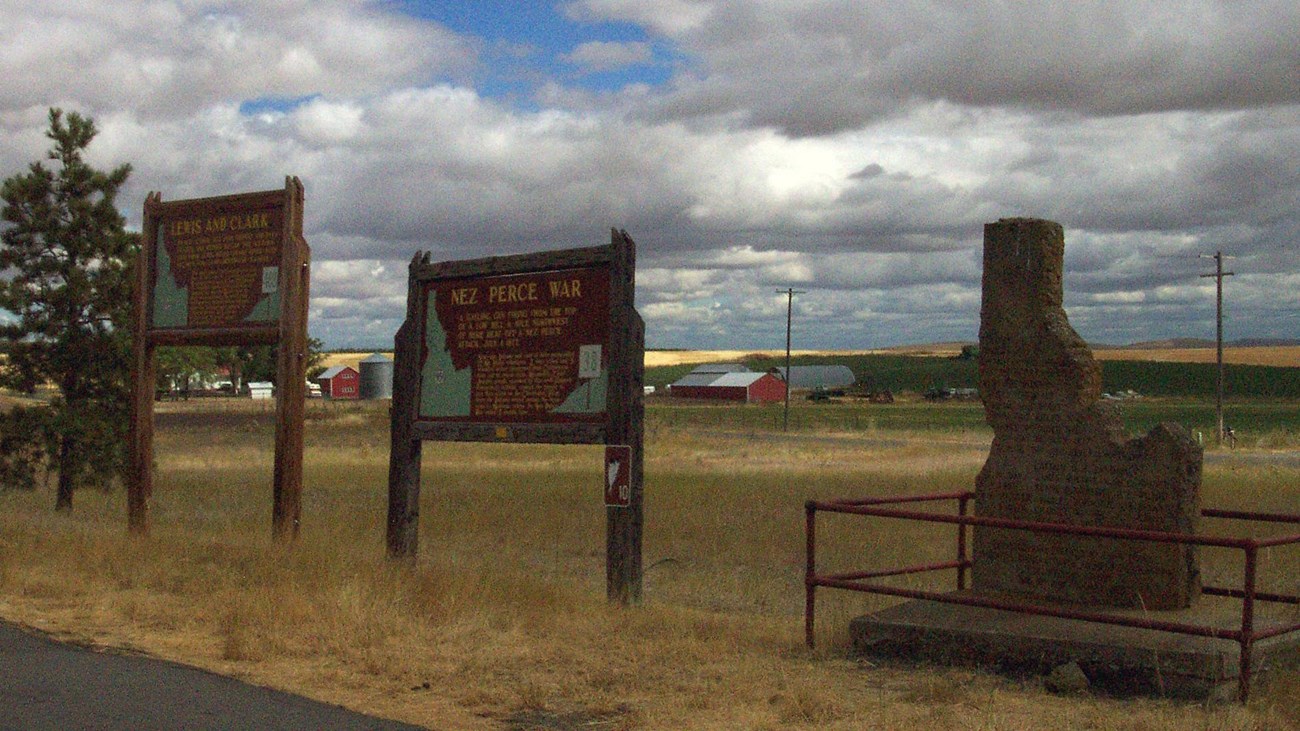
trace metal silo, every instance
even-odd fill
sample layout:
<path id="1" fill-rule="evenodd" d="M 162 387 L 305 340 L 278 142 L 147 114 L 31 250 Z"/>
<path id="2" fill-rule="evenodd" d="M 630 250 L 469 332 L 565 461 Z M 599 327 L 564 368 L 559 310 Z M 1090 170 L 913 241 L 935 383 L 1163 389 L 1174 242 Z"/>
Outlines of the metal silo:
<path id="1" fill-rule="evenodd" d="M 391 398 L 392 392 L 394 365 L 393 361 L 380 353 L 375 353 L 360 362 L 360 399 L 376 399 Z"/>

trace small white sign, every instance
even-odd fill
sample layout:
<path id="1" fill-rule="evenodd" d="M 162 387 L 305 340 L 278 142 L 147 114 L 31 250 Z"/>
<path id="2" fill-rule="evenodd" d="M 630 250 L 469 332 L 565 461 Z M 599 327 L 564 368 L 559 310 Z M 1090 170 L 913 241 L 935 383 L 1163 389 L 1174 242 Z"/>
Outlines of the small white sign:
<path id="1" fill-rule="evenodd" d="M 268 294 L 275 293 L 278 289 L 278 282 L 279 266 L 270 266 L 262 268 L 262 294 Z"/>
<path id="2" fill-rule="evenodd" d="M 578 377 L 581 379 L 588 379 L 598 377 L 601 371 L 601 345 L 597 344 L 591 345 L 583 345 L 579 347 L 579 358 Z"/>

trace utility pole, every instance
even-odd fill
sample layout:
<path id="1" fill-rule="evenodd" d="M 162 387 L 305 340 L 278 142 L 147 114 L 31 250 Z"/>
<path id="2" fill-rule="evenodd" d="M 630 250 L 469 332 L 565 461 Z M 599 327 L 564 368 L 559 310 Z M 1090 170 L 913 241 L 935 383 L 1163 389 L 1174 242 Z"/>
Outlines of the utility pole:
<path id="1" fill-rule="evenodd" d="M 788 432 L 789 410 L 791 383 L 791 339 L 792 305 L 794 295 L 806 293 L 804 291 L 794 290 L 792 287 L 785 290 L 777 290 L 778 295 L 783 293 L 787 295 L 787 318 L 786 339 L 785 398 L 783 420 L 783 431 Z"/>
<path id="2" fill-rule="evenodd" d="M 1203 278 L 1214 277 L 1216 281 L 1216 347 L 1218 374 L 1217 378 L 1216 411 L 1217 426 L 1216 430 L 1217 444 L 1221 446 L 1224 440 L 1225 432 L 1223 413 L 1223 404 L 1225 377 L 1223 354 L 1223 278 L 1235 274 L 1223 271 L 1223 260 L 1226 258 L 1220 250 L 1213 255 L 1202 254 L 1198 256 L 1205 259 L 1214 259 L 1216 267 L 1215 273 L 1199 275 Z"/>

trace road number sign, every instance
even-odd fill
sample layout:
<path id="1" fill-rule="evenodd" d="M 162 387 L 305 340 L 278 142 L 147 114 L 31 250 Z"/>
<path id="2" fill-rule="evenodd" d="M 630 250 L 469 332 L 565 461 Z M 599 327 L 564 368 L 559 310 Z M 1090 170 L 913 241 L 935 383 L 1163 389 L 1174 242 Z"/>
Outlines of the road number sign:
<path id="1" fill-rule="evenodd" d="M 608 445 L 605 449 L 605 477 L 604 504 L 609 507 L 630 507 L 630 482 L 632 451 L 630 446 L 622 445 Z"/>

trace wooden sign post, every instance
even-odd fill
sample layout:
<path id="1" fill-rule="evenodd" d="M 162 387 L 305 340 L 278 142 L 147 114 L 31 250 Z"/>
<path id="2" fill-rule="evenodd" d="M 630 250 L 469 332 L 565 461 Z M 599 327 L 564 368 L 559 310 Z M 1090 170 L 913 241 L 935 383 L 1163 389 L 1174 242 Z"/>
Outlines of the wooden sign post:
<path id="1" fill-rule="evenodd" d="M 635 244 L 625 232 L 614 230 L 609 246 L 430 264 L 428 254 L 417 253 L 410 265 L 407 317 L 396 335 L 387 542 L 390 556 L 409 559 L 417 555 L 421 442 L 427 440 L 624 445 L 627 449 L 625 505 L 607 506 L 607 592 L 610 600 L 625 604 L 640 602 L 643 462 L 643 374 L 644 326 L 634 307 Z"/>
<path id="2" fill-rule="evenodd" d="M 133 394 L 129 450 L 128 523 L 132 532 L 147 533 L 152 490 L 153 404 L 155 389 L 155 348 L 160 345 L 194 346 L 279 345 L 276 384 L 277 418 L 275 446 L 273 533 L 279 539 L 296 537 L 300 515 L 310 250 L 302 234 L 303 186 L 297 178 L 286 178 L 285 189 L 163 203 L 160 193 L 151 193 L 145 200 L 142 242 L 135 292 Z"/>

